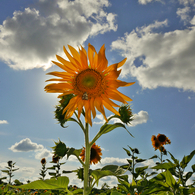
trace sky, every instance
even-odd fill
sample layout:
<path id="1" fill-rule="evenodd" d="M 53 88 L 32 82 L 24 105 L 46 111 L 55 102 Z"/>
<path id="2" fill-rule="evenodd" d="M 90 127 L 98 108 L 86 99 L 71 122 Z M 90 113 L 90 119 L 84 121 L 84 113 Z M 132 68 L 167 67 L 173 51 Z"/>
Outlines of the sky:
<path id="1" fill-rule="evenodd" d="M 130 103 L 135 120 L 127 128 L 135 137 L 131 137 L 124 129 L 119 128 L 103 136 L 95 143 L 102 148 L 102 157 L 101 164 L 92 165 L 92 169 L 100 168 L 108 164 L 122 165 L 127 163 L 126 159 L 129 158 L 123 148 L 138 148 L 140 152 L 139 157 L 148 159 L 154 155 L 159 155 L 159 151 L 154 151 L 151 142 L 151 135 L 165 134 L 171 140 L 171 144 L 164 147 L 179 160 L 195 149 L 194 141 L 195 133 L 195 116 L 194 112 L 195 102 L 195 0 L 109 0 L 13 0 L 0 0 L 0 170 L 5 169 L 9 160 L 15 162 L 19 170 L 14 173 L 13 180 L 18 179 L 23 182 L 37 180 L 41 169 L 41 159 L 46 157 L 47 167 L 51 166 L 52 150 L 55 141 L 59 139 L 69 147 L 80 149 L 84 146 L 84 136 L 79 126 L 72 122 L 67 123 L 68 128 L 62 128 L 54 118 L 55 106 L 58 102 L 57 94 L 49 94 L 44 91 L 45 80 L 53 78 L 45 74 L 52 71 L 60 71 L 50 60 L 56 60 L 55 54 L 65 57 L 63 46 L 71 45 L 76 48 L 81 45 L 87 50 L 88 43 L 92 44 L 97 50 L 104 44 L 109 65 L 119 62 L 125 58 L 128 58 L 124 66 L 123 64 L 120 80 L 137 83 L 129 87 L 119 88 L 119 91 L 133 99 Z M 90 140 L 94 137 L 104 122 L 102 115 L 98 114 L 93 121 L 93 125 L 90 129 Z M 73 170 L 82 166 L 71 156 L 68 160 L 64 158 L 60 162 L 67 162 L 62 166 L 62 170 Z M 109 186 L 117 185 L 117 180 L 112 177 L 108 177 L 100 181 L 100 187 L 105 181 Z M 70 184 L 81 185 L 74 174 L 65 176 L 70 176 Z M 154 165 L 155 161 L 151 160 L 144 163 L 150 166 Z M 109 116 L 113 113 L 106 111 L 106 115 Z M 0 177 L 5 176 L 1 172 Z M 164 159 L 171 157 L 167 155 Z M 194 157 L 191 162 L 194 164 Z"/>

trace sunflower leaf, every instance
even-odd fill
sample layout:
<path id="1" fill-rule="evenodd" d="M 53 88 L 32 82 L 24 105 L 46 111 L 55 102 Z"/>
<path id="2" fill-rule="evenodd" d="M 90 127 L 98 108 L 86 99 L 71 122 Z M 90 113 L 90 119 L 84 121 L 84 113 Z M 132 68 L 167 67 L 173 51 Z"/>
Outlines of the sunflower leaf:
<path id="1" fill-rule="evenodd" d="M 114 165 L 108 165 L 106 166 L 101 169 L 92 170 L 91 175 L 94 177 L 95 181 L 95 182 L 98 186 L 98 183 L 99 179 L 100 179 L 107 176 L 116 176 L 116 177 L 125 173 L 126 171 L 121 168 L 120 166 Z"/>
<path id="2" fill-rule="evenodd" d="M 191 160 L 195 154 L 195 150 L 194 150 L 189 154 L 191 155 L 184 156 L 181 162 L 180 161 L 180 166 L 183 168 L 185 168 L 187 165 Z"/>
<path id="3" fill-rule="evenodd" d="M 100 138 L 103 134 L 106 134 L 119 127 L 121 127 L 127 130 L 127 131 L 133 138 L 133 135 L 126 129 L 125 125 L 121 123 L 109 124 L 105 123 L 100 129 L 96 136 L 94 138 L 91 142 L 91 145 L 96 142 L 96 140 Z"/>
<path id="4" fill-rule="evenodd" d="M 51 178 L 53 179 L 42 180 L 38 180 L 31 182 L 31 183 L 19 186 L 12 186 L 13 188 L 26 189 L 54 189 L 59 190 L 59 189 L 63 190 L 67 190 L 69 182 L 69 178 L 65 176 L 61 177 L 56 178 L 58 179 Z"/>

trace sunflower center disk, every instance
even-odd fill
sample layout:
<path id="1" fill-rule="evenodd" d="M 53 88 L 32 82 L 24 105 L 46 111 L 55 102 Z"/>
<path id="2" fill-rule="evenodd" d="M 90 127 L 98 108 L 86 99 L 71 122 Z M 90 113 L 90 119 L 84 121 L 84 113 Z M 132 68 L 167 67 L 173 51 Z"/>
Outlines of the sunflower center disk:
<path id="1" fill-rule="evenodd" d="M 86 92 L 89 98 L 93 97 L 97 97 L 97 96 L 101 95 L 103 89 L 105 88 L 104 83 L 103 81 L 102 83 L 102 77 L 100 73 L 95 70 L 91 69 L 87 69 L 79 73 L 75 79 L 75 83 L 74 85 L 78 94 L 78 95 L 82 95 Z"/>

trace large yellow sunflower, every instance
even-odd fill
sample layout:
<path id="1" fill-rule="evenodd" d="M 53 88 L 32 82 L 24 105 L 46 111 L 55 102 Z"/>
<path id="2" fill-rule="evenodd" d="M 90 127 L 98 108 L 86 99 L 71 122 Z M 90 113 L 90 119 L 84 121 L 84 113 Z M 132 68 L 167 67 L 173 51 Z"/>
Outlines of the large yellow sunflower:
<path id="1" fill-rule="evenodd" d="M 102 155 L 100 146 L 99 146 L 94 143 L 91 148 L 90 155 L 90 164 L 94 163 L 94 164 L 98 163 L 101 159 L 101 155 Z M 84 162 L 85 160 L 85 149 L 83 146 L 83 150 L 81 152 L 80 156 L 82 161 Z"/>
<path id="2" fill-rule="evenodd" d="M 48 84 L 45 88 L 45 92 L 56 93 L 63 93 L 58 97 L 61 97 L 69 94 L 73 94 L 74 96 L 70 101 L 68 105 L 64 108 L 65 118 L 70 118 L 73 114 L 76 109 L 78 109 L 78 116 L 80 117 L 83 107 L 85 108 L 85 121 L 89 123 L 92 127 L 91 112 L 94 119 L 96 115 L 96 109 L 103 114 L 106 121 L 107 119 L 105 113 L 104 107 L 112 112 L 117 115 L 120 115 L 118 111 L 112 107 L 120 107 L 111 100 L 116 100 L 125 104 L 127 104 L 127 101 L 132 101 L 132 99 L 119 92 L 117 89 L 118 87 L 129 86 L 136 82 L 132 82 L 128 83 L 117 79 L 119 77 L 121 70 L 117 70 L 125 63 L 126 59 L 125 59 L 118 63 L 108 66 L 108 62 L 105 55 L 105 49 L 104 44 L 98 53 L 96 51 L 94 47 L 90 43 L 88 46 L 88 54 L 83 47 L 80 48 L 78 53 L 73 47 L 68 45 L 70 51 L 72 55 L 69 54 L 65 47 L 63 47 L 65 53 L 69 61 L 68 61 L 57 55 L 56 56 L 59 62 L 51 61 L 65 71 L 61 72 L 56 72 L 58 71 L 47 73 L 61 78 L 51 79 L 46 81 L 57 81 L 57 83 Z"/>

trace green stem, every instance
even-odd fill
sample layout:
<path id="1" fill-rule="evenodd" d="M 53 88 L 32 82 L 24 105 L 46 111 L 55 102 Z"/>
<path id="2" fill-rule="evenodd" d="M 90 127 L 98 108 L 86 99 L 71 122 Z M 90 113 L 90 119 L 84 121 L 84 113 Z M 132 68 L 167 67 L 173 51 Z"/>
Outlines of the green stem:
<path id="1" fill-rule="evenodd" d="M 90 159 L 90 152 L 91 148 L 89 142 L 89 130 L 88 123 L 86 123 L 85 134 L 85 157 L 84 172 L 84 186 L 83 195 L 88 195 L 89 193 L 89 175 Z"/>

